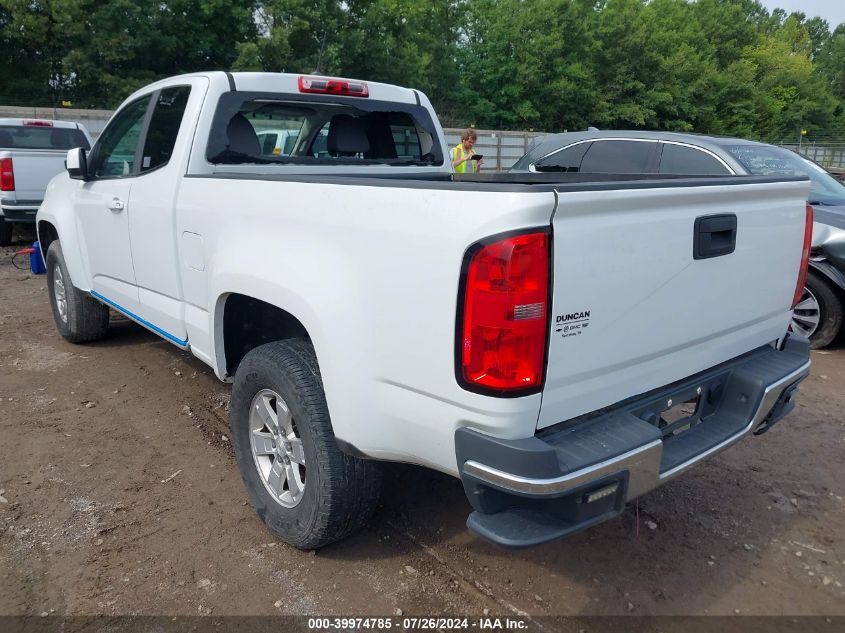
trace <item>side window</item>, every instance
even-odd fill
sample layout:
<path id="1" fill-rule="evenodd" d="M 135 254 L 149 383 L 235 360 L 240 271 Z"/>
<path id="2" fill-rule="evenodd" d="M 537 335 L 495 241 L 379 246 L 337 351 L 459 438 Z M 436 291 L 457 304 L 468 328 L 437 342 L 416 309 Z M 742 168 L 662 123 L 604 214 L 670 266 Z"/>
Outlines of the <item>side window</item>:
<path id="1" fill-rule="evenodd" d="M 149 95 L 127 105 L 124 109 L 120 111 L 102 133 L 92 152 L 92 156 L 89 161 L 91 174 L 98 178 L 118 177 L 132 175 L 138 143 L 148 105 L 150 100 Z"/>
<path id="2" fill-rule="evenodd" d="M 713 156 L 694 148 L 671 144 L 664 144 L 663 146 L 659 170 L 660 174 L 695 175 L 729 175 L 731 172 Z"/>
<path id="3" fill-rule="evenodd" d="M 145 172 L 164 165 L 170 160 L 191 90 L 188 85 L 161 89 L 150 122 L 144 146 L 140 171 Z"/>
<path id="4" fill-rule="evenodd" d="M 579 172 L 581 168 L 582 159 L 592 143 L 588 142 L 583 142 L 564 149 L 557 152 L 538 161 L 535 166 L 536 171 L 563 172 Z"/>
<path id="5" fill-rule="evenodd" d="M 614 140 L 595 141 L 585 155 L 581 167 L 581 172 L 594 173 L 647 173 L 649 160 L 657 144 L 653 142 Z"/>

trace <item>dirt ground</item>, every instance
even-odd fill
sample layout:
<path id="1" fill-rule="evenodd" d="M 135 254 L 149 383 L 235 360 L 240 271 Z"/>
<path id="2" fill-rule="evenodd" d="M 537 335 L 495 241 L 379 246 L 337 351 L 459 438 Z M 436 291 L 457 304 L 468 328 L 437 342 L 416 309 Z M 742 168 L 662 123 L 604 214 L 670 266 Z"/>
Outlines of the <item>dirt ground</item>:
<path id="1" fill-rule="evenodd" d="M 469 506 L 457 479 L 411 466 L 391 465 L 381 504 L 368 529 L 317 553 L 299 552 L 275 540 L 248 505 L 227 436 L 229 386 L 219 382 L 205 365 L 126 319 L 115 320 L 105 342 L 73 347 L 58 336 L 52 321 L 44 278 L 11 266 L 12 248 L 0 249 L 0 615 L 162 614 L 166 615 L 381 614 L 559 615 L 630 614 L 667 615 L 738 614 L 845 615 L 845 346 L 814 354 L 812 376 L 803 384 L 797 409 L 768 435 L 751 438 L 631 505 L 622 517 L 572 537 L 532 550 L 511 553 L 488 544 L 464 528 Z"/>

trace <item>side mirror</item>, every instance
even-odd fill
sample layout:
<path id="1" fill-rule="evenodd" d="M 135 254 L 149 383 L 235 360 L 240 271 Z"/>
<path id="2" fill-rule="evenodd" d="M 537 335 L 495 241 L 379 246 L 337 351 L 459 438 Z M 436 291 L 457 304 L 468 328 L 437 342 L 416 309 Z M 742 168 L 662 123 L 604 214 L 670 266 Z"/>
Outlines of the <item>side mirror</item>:
<path id="1" fill-rule="evenodd" d="M 75 148 L 68 151 L 66 162 L 66 168 L 70 178 L 84 181 L 88 179 L 87 161 L 86 150 L 82 148 Z"/>

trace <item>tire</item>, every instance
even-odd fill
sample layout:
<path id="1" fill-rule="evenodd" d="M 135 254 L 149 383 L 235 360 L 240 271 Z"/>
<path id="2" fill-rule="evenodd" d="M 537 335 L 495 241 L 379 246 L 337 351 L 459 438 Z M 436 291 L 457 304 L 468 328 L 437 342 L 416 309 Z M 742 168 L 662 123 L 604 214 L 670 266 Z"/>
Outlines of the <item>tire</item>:
<path id="1" fill-rule="evenodd" d="M 236 371 L 232 396 L 230 424 L 236 458 L 252 505 L 270 530 L 287 543 L 299 549 L 314 550 L 339 540 L 363 526 L 373 513 L 379 498 L 381 483 L 381 464 L 349 455 L 339 449 L 334 436 L 317 361 L 312 345 L 306 339 L 293 339 L 265 344 L 252 350 L 246 355 Z M 274 418 L 276 426 L 284 431 L 273 431 Z"/>
<path id="2" fill-rule="evenodd" d="M 102 339 L 107 333 L 109 321 L 109 310 L 105 305 L 74 287 L 67 269 L 59 242 L 55 240 L 49 247 L 46 259 L 47 284 L 54 320 L 59 331 L 63 338 L 72 343 L 83 343 Z"/>
<path id="3" fill-rule="evenodd" d="M 800 334 L 809 335 L 812 349 L 822 348 L 830 344 L 837 336 L 843 324 L 843 305 L 838 293 L 834 286 L 820 274 L 810 269 L 807 278 L 804 294 L 794 312 L 791 330 Z"/>
<path id="4" fill-rule="evenodd" d="M 8 246 L 12 244 L 13 223 L 5 221 L 5 218 L 0 217 L 0 246 Z"/>

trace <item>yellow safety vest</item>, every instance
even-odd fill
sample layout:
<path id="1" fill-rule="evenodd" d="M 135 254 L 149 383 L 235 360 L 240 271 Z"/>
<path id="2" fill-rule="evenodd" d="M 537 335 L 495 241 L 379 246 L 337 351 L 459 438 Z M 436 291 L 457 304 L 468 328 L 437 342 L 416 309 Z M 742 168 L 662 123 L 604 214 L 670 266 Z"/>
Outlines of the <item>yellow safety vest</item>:
<path id="1" fill-rule="evenodd" d="M 477 171 L 478 165 L 476 161 L 466 161 L 454 167 L 455 173 L 474 173 Z M 452 149 L 451 158 L 453 161 L 457 159 L 463 159 L 466 154 L 461 142 Z M 469 169 L 466 168 L 469 164 Z"/>

